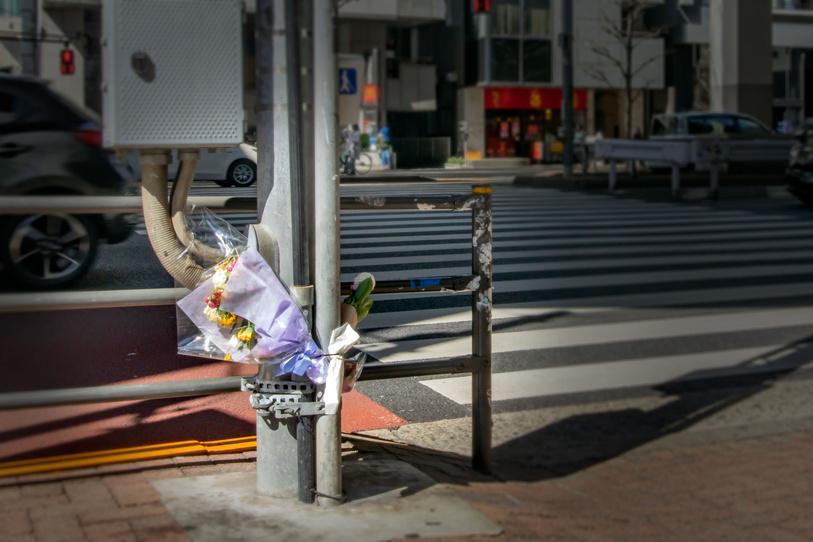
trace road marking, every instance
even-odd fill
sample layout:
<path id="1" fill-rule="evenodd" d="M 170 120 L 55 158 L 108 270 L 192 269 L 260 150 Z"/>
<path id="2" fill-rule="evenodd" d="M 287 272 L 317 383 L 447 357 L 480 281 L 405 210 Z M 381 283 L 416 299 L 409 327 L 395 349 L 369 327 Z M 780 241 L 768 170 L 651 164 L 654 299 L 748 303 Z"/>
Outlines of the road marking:
<path id="1" fill-rule="evenodd" d="M 499 353 L 638 341 L 642 340 L 686 337 L 807 325 L 813 325 L 813 306 L 798 308 L 658 319 L 639 321 L 512 332 L 497 332 L 492 335 L 492 349 L 494 353 Z M 434 359 L 452 356 L 468 355 L 471 351 L 471 337 L 467 334 L 450 339 L 410 340 L 395 342 L 379 342 L 360 345 L 361 349 L 370 353 L 383 362 L 390 362 L 414 359 Z"/>
<path id="2" fill-rule="evenodd" d="M 797 345 L 790 347 L 777 345 L 764 347 L 727 350 L 697 354 L 668 356 L 633 360 L 498 373 L 492 376 L 492 401 L 500 401 L 654 385 L 749 373 L 793 369 L 812 364 L 808 345 Z M 471 376 L 420 381 L 427 387 L 461 405 L 471 404 Z"/>
<path id="3" fill-rule="evenodd" d="M 501 264 L 498 258 L 494 263 L 494 271 L 502 274 L 528 272 L 540 272 L 594 270 L 608 270 L 616 268 L 637 268 L 659 266 L 690 264 L 706 264 L 710 266 L 727 263 L 748 263 L 754 261 L 772 261 L 781 262 L 793 259 L 813 259 L 813 250 L 800 251 L 692 256 L 599 259 L 568 262 L 529 262 L 525 263 Z M 470 274 L 470 264 L 466 265 L 462 264 L 454 267 L 415 268 L 387 271 L 376 271 L 375 275 L 378 280 L 395 280 L 428 277 L 462 276 Z M 341 281 L 351 281 L 356 273 L 346 273 L 342 275 Z M 553 278 L 541 280 L 556 280 Z"/>
<path id="4" fill-rule="evenodd" d="M 539 237 L 535 239 L 501 239 L 495 236 L 495 241 L 502 246 L 554 246 L 561 245 L 574 246 L 602 244 L 607 245 L 615 245 L 626 243 L 658 242 L 663 243 L 674 242 L 704 242 L 725 240 L 747 242 L 760 239 L 781 237 L 783 239 L 803 237 L 809 239 L 813 234 L 813 228 L 805 225 L 786 226 L 784 231 L 742 231 L 719 233 L 690 233 L 675 235 L 649 235 L 648 231 L 643 235 L 618 235 L 569 237 L 561 235 L 553 238 L 546 237 L 552 232 L 529 229 L 527 233 L 534 233 Z M 471 237 L 463 233 L 451 234 L 438 233 L 430 235 L 388 236 L 386 240 L 391 247 L 364 247 L 365 242 L 378 242 L 382 239 L 353 239 L 342 243 L 342 254 L 369 253 L 379 253 L 386 252 L 386 248 L 397 250 L 398 243 L 407 243 L 411 246 L 415 246 L 422 241 L 449 241 L 464 242 Z M 504 233 L 505 237 L 512 237 L 515 233 Z"/>

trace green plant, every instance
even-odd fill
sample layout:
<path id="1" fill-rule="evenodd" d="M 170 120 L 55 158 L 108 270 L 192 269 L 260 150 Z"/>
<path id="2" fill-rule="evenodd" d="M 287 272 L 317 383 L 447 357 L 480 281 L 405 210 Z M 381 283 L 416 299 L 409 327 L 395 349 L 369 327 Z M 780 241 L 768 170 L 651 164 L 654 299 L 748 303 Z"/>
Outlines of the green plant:
<path id="1" fill-rule="evenodd" d="M 366 133 L 362 133 L 360 136 L 360 143 L 362 150 L 366 151 L 369 150 L 370 140 L 370 135 Z"/>
<path id="2" fill-rule="evenodd" d="M 451 156 L 447 159 L 446 164 L 451 165 L 464 165 L 465 161 L 464 157 L 460 156 Z"/>

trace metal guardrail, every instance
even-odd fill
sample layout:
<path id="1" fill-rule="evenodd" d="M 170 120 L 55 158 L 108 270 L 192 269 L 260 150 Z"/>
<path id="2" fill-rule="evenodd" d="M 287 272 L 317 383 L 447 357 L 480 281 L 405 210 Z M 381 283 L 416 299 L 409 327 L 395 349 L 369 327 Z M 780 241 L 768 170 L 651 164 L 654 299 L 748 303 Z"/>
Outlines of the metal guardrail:
<path id="1" fill-rule="evenodd" d="M 795 143 L 793 139 L 761 139 L 749 140 L 708 138 L 648 140 L 602 139 L 595 142 L 594 150 L 596 158 L 610 160 L 610 169 L 608 177 L 608 190 L 615 190 L 617 183 L 617 161 L 640 161 L 667 164 L 671 169 L 671 188 L 674 196 L 678 195 L 680 188 L 680 168 L 690 165 L 709 167 L 710 189 L 715 198 L 719 191 L 719 170 L 722 165 L 731 162 L 780 162 L 788 160 L 791 146 Z"/>
<path id="2" fill-rule="evenodd" d="M 477 184 L 469 195 L 417 197 L 370 197 L 342 198 L 342 208 L 360 210 L 398 210 L 472 212 L 472 274 L 467 276 L 388 281 L 377 282 L 376 293 L 470 292 L 472 316 L 472 355 L 430 360 L 411 360 L 387 363 L 372 361 L 367 364 L 359 379 L 370 380 L 464 373 L 472 374 L 472 460 L 475 468 L 482 471 L 490 470 L 491 442 L 491 344 L 492 322 L 492 211 L 490 186 Z M 6 393 L 0 394 L 0 410 L 114 401 L 144 400 L 206 395 L 240 390 L 240 376 L 214 379 L 190 380 L 131 385 L 115 385 Z M 0 294 L 0 312 L 28 312 L 32 311 L 170 305 L 188 291 L 182 288 L 11 294 Z M 23 214 L 35 212 L 120 213 L 141 212 L 130 197 L 97 198 L 84 196 L 26 196 L 0 200 L 0 214 Z M 237 208 L 231 198 L 219 198 L 213 207 L 220 210 Z M 190 198 L 192 204 L 204 204 L 201 198 Z M 349 290 L 349 284 L 342 284 L 343 291 Z"/>
<path id="3" fill-rule="evenodd" d="M 0 200 L 0 214 L 25 215 L 35 213 L 69 212 L 75 214 L 140 214 L 142 209 L 140 196 L 85 196 L 63 195 L 34 195 L 32 196 L 3 196 Z M 189 205 L 204 206 L 214 211 L 256 211 L 256 198 L 250 197 L 220 196 L 193 196 L 188 198 Z"/>

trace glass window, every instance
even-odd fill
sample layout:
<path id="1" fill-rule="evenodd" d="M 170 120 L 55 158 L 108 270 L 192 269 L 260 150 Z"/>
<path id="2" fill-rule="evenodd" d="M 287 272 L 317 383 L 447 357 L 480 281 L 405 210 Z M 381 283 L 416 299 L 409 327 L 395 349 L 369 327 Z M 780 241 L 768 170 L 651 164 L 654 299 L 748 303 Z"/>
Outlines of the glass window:
<path id="1" fill-rule="evenodd" d="M 704 116 L 690 117 L 688 120 L 688 128 L 689 134 L 696 135 L 713 135 L 718 136 L 734 134 L 738 133 L 737 118 L 725 115 L 715 115 L 713 116 Z"/>
<path id="2" fill-rule="evenodd" d="M 524 32 L 526 36 L 533 37 L 549 37 L 551 32 L 550 15 L 550 0 L 525 0 L 524 6 L 524 19 L 525 27 Z"/>
<path id="3" fill-rule="evenodd" d="M 692 135 L 696 135 L 709 134 L 713 132 L 713 127 L 706 117 L 691 117 L 687 119 L 688 133 Z"/>
<path id="4" fill-rule="evenodd" d="M 526 39 L 523 44 L 524 49 L 523 58 L 523 68 L 524 80 L 530 82 L 551 82 L 551 42 L 547 40 L 534 40 Z"/>
<path id="5" fill-rule="evenodd" d="M 764 135 L 769 133 L 767 129 L 758 123 L 750 119 L 744 118 L 738 118 L 739 129 L 739 133 L 751 135 Z"/>
<path id="6" fill-rule="evenodd" d="M 519 0 L 494 0 L 492 7 L 492 35 L 497 36 L 518 36 L 520 33 L 520 15 Z"/>
<path id="7" fill-rule="evenodd" d="M 0 16 L 7 16 L 16 17 L 21 15 L 21 0 L 0 0 Z"/>
<path id="8" fill-rule="evenodd" d="M 492 39 L 492 81 L 519 81 L 519 39 Z"/>

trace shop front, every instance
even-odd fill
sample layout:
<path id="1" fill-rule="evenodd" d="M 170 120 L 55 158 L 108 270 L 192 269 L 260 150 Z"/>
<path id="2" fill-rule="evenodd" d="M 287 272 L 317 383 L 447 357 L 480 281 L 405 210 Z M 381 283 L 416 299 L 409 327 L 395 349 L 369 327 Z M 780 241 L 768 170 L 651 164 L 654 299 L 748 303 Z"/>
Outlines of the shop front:
<path id="1" fill-rule="evenodd" d="M 502 87 L 485 87 L 484 92 L 485 126 L 485 149 L 487 158 L 526 157 L 535 162 L 547 162 L 561 160 L 562 147 L 561 138 L 563 93 L 560 88 Z M 585 126 L 586 91 L 582 89 L 574 90 L 573 104 L 574 108 L 574 124 L 576 128 Z"/>

